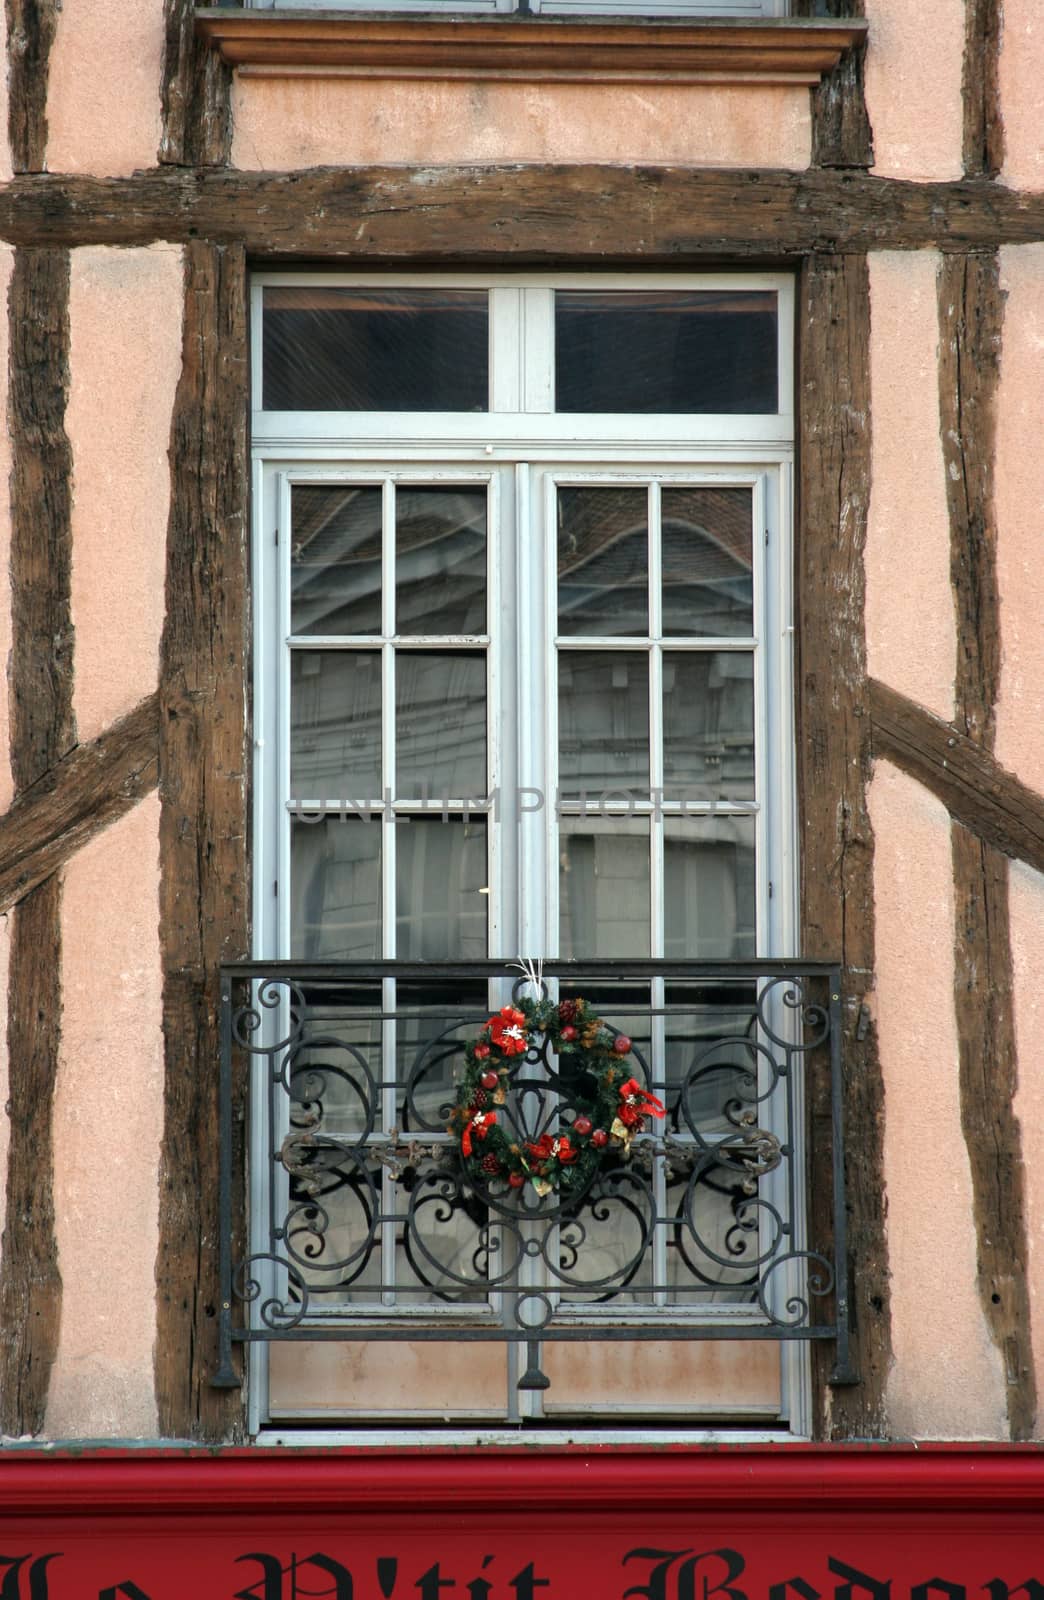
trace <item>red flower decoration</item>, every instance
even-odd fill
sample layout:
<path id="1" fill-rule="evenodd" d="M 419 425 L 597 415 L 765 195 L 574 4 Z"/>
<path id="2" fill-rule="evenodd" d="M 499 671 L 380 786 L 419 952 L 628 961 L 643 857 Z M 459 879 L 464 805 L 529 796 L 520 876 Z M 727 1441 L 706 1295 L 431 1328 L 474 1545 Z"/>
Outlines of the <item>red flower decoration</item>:
<path id="1" fill-rule="evenodd" d="M 510 1057 L 525 1053 L 529 1043 L 525 1015 L 513 1007 L 503 1007 L 497 1016 L 490 1019 L 487 1025 L 492 1043 L 502 1055 Z"/>
<path id="2" fill-rule="evenodd" d="M 551 1160 L 556 1160 L 562 1165 L 569 1164 L 577 1159 L 579 1152 L 573 1148 L 568 1135 L 557 1136 L 546 1133 L 537 1141 L 527 1143 L 527 1151 L 538 1171 L 543 1171 L 545 1164 Z"/>
<path id="3" fill-rule="evenodd" d="M 464 1127 L 461 1138 L 461 1150 L 465 1157 L 470 1157 L 473 1149 L 473 1137 L 481 1141 L 487 1139 L 491 1126 L 497 1122 L 497 1116 L 495 1111 L 483 1111 L 479 1110 L 472 1114 Z"/>
<path id="4" fill-rule="evenodd" d="M 621 1103 L 618 1113 L 619 1119 L 625 1127 L 632 1128 L 638 1127 L 645 1118 L 650 1116 L 663 1117 L 665 1113 L 665 1108 L 662 1102 L 643 1088 L 636 1079 L 632 1078 L 621 1084 L 618 1091 Z"/>

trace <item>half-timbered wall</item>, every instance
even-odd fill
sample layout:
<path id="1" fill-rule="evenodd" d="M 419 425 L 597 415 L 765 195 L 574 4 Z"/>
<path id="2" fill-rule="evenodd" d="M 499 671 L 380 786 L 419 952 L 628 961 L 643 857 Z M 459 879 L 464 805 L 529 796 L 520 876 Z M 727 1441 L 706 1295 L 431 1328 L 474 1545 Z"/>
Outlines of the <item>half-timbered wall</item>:
<path id="1" fill-rule="evenodd" d="M 1044 161 L 1040 139 L 1044 38 L 1032 0 L 865 0 L 870 36 L 814 89 L 747 83 L 577 84 L 234 74 L 196 34 L 186 0 L 7 0 L 7 138 L 0 140 L 0 356 L 8 425 L 0 444 L 0 651 L 7 669 L 0 709 L 0 980 L 8 999 L 0 1052 L 0 1426 L 7 1436 L 239 1438 L 241 1396 L 212 1389 L 216 1305 L 216 964 L 249 950 L 246 269 L 253 262 L 614 266 L 791 265 L 798 277 L 799 532 L 797 558 L 803 955 L 843 958 L 857 1387 L 831 1390 L 819 1372 L 816 1428 L 822 1437 L 1040 1438 L 1037 1397 L 1044 1379 L 1044 1092 L 1038 1063 L 1044 930 L 1044 569 L 1038 552 L 1044 470 L 1038 445 L 1044 377 Z M 812 1084 L 812 1144 L 828 1113 Z"/>

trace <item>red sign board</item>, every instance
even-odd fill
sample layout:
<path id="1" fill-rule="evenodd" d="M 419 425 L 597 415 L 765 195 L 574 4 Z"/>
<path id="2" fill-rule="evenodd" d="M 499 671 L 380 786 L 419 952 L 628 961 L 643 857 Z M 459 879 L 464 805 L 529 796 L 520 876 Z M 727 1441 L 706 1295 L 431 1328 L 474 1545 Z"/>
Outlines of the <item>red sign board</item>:
<path id="1" fill-rule="evenodd" d="M 407 1452 L 226 1452 L 215 1456 L 171 1451 L 55 1457 L 39 1452 L 5 1455 L 0 1475 L 0 1600 L 476 1600 L 1010 1600 L 1044 1600 L 1044 1455 L 1035 1449 L 735 1448 L 731 1449 Z"/>

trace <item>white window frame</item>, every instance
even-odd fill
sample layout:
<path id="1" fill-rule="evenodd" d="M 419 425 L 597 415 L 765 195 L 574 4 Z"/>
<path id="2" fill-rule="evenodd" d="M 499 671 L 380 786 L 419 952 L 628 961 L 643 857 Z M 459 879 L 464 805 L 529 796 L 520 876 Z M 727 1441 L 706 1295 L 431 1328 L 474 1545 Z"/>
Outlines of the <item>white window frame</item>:
<path id="1" fill-rule="evenodd" d="M 267 285 L 315 287 L 318 273 L 259 273 L 252 282 L 255 674 L 254 678 L 255 786 L 254 919 L 256 959 L 280 959 L 289 955 L 289 752 L 288 587 L 279 565 L 289 563 L 289 488 L 294 482 L 363 481 L 391 473 L 404 481 L 494 481 L 512 473 L 516 514 L 536 532 L 531 538 L 510 530 L 516 568 L 493 578 L 487 627 L 491 783 L 548 790 L 556 728 L 556 568 L 551 496 L 557 483 L 618 482 L 629 475 L 660 484 L 680 481 L 752 486 L 761 527 L 754 523 L 757 953 L 781 958 L 797 955 L 797 867 L 793 707 L 792 528 L 794 429 L 794 279 L 788 274 L 320 274 L 324 287 L 485 288 L 490 291 L 490 409 L 487 413 L 281 412 L 261 409 L 262 295 Z M 553 407 L 553 293 L 568 290 L 773 290 L 778 297 L 779 411 L 766 415 L 649 416 L 555 413 Z M 557 951 L 557 886 L 554 815 L 546 811 L 501 819 L 519 833 L 518 863 L 507 864 L 494 827 L 490 829 L 491 957 Z M 797 1342 L 780 1346 L 787 1438 L 807 1429 L 809 1397 L 808 1352 Z M 518 673 L 540 690 L 544 735 L 532 720 L 516 718 L 517 741 L 500 741 L 497 685 Z M 507 665 L 498 649 L 497 585 L 514 585 L 520 656 Z M 258 1344 L 252 1365 L 251 1414 L 255 1429 L 264 1408 L 267 1348 Z M 545 895 L 516 906 L 511 880 L 545 883 Z M 255 1179 L 250 1210 L 260 1216 L 266 1197 Z M 385 890 L 394 870 L 394 841 L 383 868 Z M 395 918 L 385 916 L 384 955 L 394 954 L 387 933 Z M 589 647 L 598 641 L 576 638 L 565 647 Z M 655 930 L 659 910 L 654 890 L 650 915 Z"/>

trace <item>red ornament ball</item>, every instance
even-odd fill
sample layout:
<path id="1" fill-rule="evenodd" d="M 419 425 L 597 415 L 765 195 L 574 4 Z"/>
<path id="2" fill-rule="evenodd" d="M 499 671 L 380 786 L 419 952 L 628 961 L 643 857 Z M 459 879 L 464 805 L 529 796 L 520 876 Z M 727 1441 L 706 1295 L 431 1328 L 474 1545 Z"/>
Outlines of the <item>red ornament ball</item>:
<path id="1" fill-rule="evenodd" d="M 509 1175 L 508 1181 L 510 1186 L 517 1189 L 523 1187 L 525 1182 L 525 1175 L 517 1171 L 512 1171 Z"/>
<path id="2" fill-rule="evenodd" d="M 578 1136 L 585 1136 L 591 1131 L 592 1125 L 590 1118 L 585 1115 L 581 1115 L 574 1118 L 573 1129 Z"/>
<path id="3" fill-rule="evenodd" d="M 623 1034 L 618 1034 L 613 1041 L 612 1048 L 614 1053 L 623 1056 L 628 1054 L 632 1047 L 632 1041 L 630 1037 Z"/>
<path id="4" fill-rule="evenodd" d="M 483 1087 L 487 1089 L 493 1089 L 497 1087 L 498 1081 L 498 1076 L 495 1071 L 489 1070 L 482 1074 L 480 1081 Z"/>
<path id="5" fill-rule="evenodd" d="M 608 1143 L 608 1133 L 602 1127 L 594 1130 L 591 1136 L 591 1144 L 596 1148 L 601 1149 Z"/>
<path id="6" fill-rule="evenodd" d="M 491 1052 L 488 1044 L 477 1044 L 474 1049 L 475 1058 L 480 1060 L 488 1058 Z"/>
<path id="7" fill-rule="evenodd" d="M 564 1041 L 571 1042 L 577 1038 L 577 1028 L 571 1024 L 566 1024 L 561 1031 L 561 1036 Z"/>

